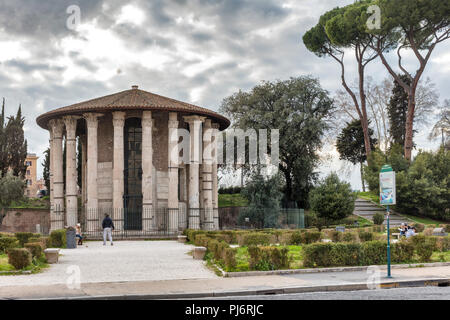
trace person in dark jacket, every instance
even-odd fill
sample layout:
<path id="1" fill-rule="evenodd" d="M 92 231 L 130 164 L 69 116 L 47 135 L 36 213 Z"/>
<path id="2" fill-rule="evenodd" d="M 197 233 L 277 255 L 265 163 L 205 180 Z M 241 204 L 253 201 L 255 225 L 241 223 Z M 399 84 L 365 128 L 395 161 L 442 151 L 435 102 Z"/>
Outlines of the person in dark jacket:
<path id="1" fill-rule="evenodd" d="M 103 241 L 104 239 L 103 245 L 106 245 L 106 240 L 107 236 L 112 245 L 113 245 L 112 232 L 113 229 L 114 231 L 114 225 L 112 220 L 107 213 L 106 215 L 105 213 L 105 218 L 104 218 L 102 223 L 103 233 Z"/>

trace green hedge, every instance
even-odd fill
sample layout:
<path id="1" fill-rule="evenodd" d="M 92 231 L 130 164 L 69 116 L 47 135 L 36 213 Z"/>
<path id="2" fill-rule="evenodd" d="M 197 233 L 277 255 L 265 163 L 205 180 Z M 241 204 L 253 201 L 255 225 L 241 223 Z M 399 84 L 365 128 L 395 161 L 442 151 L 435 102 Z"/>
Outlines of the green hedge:
<path id="1" fill-rule="evenodd" d="M 32 263 L 32 257 L 30 253 L 27 249 L 21 248 L 14 248 L 8 250 L 8 263 L 12 265 L 15 269 L 19 270 L 24 268 L 28 266 Z"/>
<path id="2" fill-rule="evenodd" d="M 293 245 L 308 244 L 320 241 L 322 238 L 322 233 L 318 231 L 297 231 L 292 234 L 291 239 L 291 244 Z"/>
<path id="3" fill-rule="evenodd" d="M 27 243 L 29 238 L 33 237 L 34 235 L 33 233 L 29 232 L 18 232 L 14 234 L 16 235 L 15 236 L 19 241 L 20 248 L 21 247 L 23 247 L 25 243 Z"/>
<path id="4" fill-rule="evenodd" d="M 15 248 L 19 247 L 19 242 L 17 238 L 13 237 L 0 237 L 0 253 L 6 253 L 8 249 Z"/>
<path id="5" fill-rule="evenodd" d="M 382 265 L 387 263 L 387 249 L 385 241 L 368 241 L 361 243 L 315 243 L 307 245 L 303 247 L 303 263 L 304 267 L 321 267 L 344 266 L 357 266 Z M 417 241 L 417 246 L 413 241 L 407 240 L 402 240 L 391 245 L 391 258 L 394 263 L 407 263 L 412 261 L 415 252 L 422 261 L 428 261 L 430 255 L 428 251 L 432 245 L 437 246 L 433 240 L 428 239 L 423 241 Z"/>
<path id="6" fill-rule="evenodd" d="M 264 246 L 249 246 L 248 251 L 250 257 L 249 262 L 249 266 L 251 270 L 267 271 L 272 270 L 286 269 L 289 268 L 290 259 L 288 254 L 289 250 L 283 246 L 283 248 Z"/>
<path id="7" fill-rule="evenodd" d="M 271 242 L 272 237 L 270 234 L 254 232 L 255 233 L 252 233 L 244 234 L 241 238 L 239 242 L 240 247 L 241 246 L 252 246 L 263 245 L 268 246 Z"/>
<path id="8" fill-rule="evenodd" d="M 31 254 L 33 258 L 39 258 L 41 257 L 43 253 L 43 249 L 41 244 L 39 243 L 26 243 L 24 246 Z"/>
<path id="9" fill-rule="evenodd" d="M 50 247 L 57 248 L 66 248 L 66 230 L 64 229 L 59 229 L 51 232 L 50 237 L 50 242 L 49 240 Z"/>

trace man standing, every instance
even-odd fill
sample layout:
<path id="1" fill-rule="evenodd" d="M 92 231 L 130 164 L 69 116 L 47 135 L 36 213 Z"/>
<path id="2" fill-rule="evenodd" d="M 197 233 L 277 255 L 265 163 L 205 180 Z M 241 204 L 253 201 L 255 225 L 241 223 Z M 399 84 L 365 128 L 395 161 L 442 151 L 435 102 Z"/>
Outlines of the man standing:
<path id="1" fill-rule="evenodd" d="M 107 213 L 106 215 L 105 213 L 105 218 L 104 218 L 102 223 L 103 233 L 103 240 L 104 240 L 103 244 L 105 247 L 106 243 L 106 238 L 108 235 L 109 240 L 111 243 L 111 245 L 113 245 L 112 234 L 112 230 L 114 230 L 114 225 L 112 220 Z"/>

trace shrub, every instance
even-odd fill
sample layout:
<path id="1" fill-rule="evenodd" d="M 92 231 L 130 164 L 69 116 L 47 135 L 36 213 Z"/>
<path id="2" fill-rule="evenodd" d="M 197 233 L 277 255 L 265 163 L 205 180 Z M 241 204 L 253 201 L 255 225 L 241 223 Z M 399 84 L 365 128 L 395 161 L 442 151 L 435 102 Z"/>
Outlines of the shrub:
<path id="1" fill-rule="evenodd" d="M 372 230 L 372 232 L 383 232 L 385 231 L 385 227 L 382 223 L 381 225 L 376 225 L 371 228 Z"/>
<path id="2" fill-rule="evenodd" d="M 23 246 L 28 250 L 29 250 L 33 258 L 39 258 L 41 257 L 43 252 L 42 245 L 39 243 L 27 243 Z"/>
<path id="3" fill-rule="evenodd" d="M 379 265 L 387 263 L 387 250 L 386 243 L 378 241 L 369 241 L 361 244 L 361 265 Z"/>
<path id="4" fill-rule="evenodd" d="M 382 225 L 384 221 L 384 214 L 380 213 L 376 213 L 373 217 L 373 221 L 375 225 Z"/>
<path id="5" fill-rule="evenodd" d="M 245 234 L 242 238 L 241 243 L 239 243 L 239 245 L 244 246 L 269 245 L 271 240 L 271 235 L 269 234 L 254 232 L 251 233 Z"/>
<path id="6" fill-rule="evenodd" d="M 0 253 L 6 253 L 9 249 L 18 247 L 19 246 L 19 242 L 17 238 L 13 237 L 0 237 Z"/>
<path id="7" fill-rule="evenodd" d="M 414 254 L 414 245 L 412 242 L 405 239 L 403 239 L 398 242 L 391 245 L 391 256 L 392 260 L 394 263 L 398 263 L 409 262 L 413 260 Z"/>
<path id="8" fill-rule="evenodd" d="M 248 250 L 250 258 L 249 261 L 250 269 L 264 271 L 282 269 L 289 267 L 290 260 L 288 254 L 289 250 L 286 248 L 269 247 L 257 246 L 249 246 Z"/>
<path id="9" fill-rule="evenodd" d="M 359 237 L 362 242 L 371 241 L 375 240 L 374 239 L 374 237 L 373 233 L 369 232 L 368 232 L 363 231 L 359 232 Z"/>
<path id="10" fill-rule="evenodd" d="M 232 248 L 226 248 L 224 252 L 223 257 L 224 263 L 227 270 L 231 270 L 236 267 L 237 263 L 236 258 L 236 249 Z"/>
<path id="11" fill-rule="evenodd" d="M 292 234 L 290 243 L 294 245 L 307 244 L 320 241 L 322 237 L 322 233 L 318 231 L 297 231 L 293 233 Z"/>
<path id="12" fill-rule="evenodd" d="M 26 242 L 27 243 L 29 238 L 33 237 L 33 233 L 29 232 L 17 232 L 16 234 L 15 232 L 15 237 L 19 240 L 19 244 L 22 248 Z"/>
<path id="13" fill-rule="evenodd" d="M 304 237 L 304 242 L 305 244 L 309 244 L 320 241 L 322 237 L 322 233 L 318 231 L 309 231 L 303 233 Z"/>
<path id="14" fill-rule="evenodd" d="M 357 265 L 360 259 L 360 255 L 361 245 L 358 243 L 337 243 L 332 245 L 330 252 L 330 258 L 332 266 L 352 266 Z"/>
<path id="15" fill-rule="evenodd" d="M 219 241 L 213 239 L 209 241 L 208 242 L 207 247 L 208 251 L 212 253 L 214 257 L 214 259 L 219 260 L 220 258 L 220 256 L 217 256 Z"/>
<path id="16" fill-rule="evenodd" d="M 435 237 L 427 237 L 423 235 L 417 235 L 413 237 L 412 236 L 411 240 L 414 245 L 416 252 L 420 259 L 420 261 L 425 262 L 429 261 L 433 253 L 433 251 L 437 250 L 437 241 Z"/>
<path id="17" fill-rule="evenodd" d="M 31 264 L 32 261 L 30 252 L 26 249 L 22 248 L 14 248 L 8 250 L 8 263 L 12 265 L 15 269 L 19 270 L 24 268 Z"/>
<path id="18" fill-rule="evenodd" d="M 312 190 L 309 198 L 311 209 L 316 212 L 319 218 L 325 218 L 331 220 L 337 220 L 345 218 L 353 213 L 354 209 L 354 202 L 356 198 L 356 194 L 352 192 L 350 184 L 340 181 L 338 177 L 335 173 L 332 173 L 321 182 L 319 186 Z"/>
<path id="19" fill-rule="evenodd" d="M 51 247 L 58 248 L 65 248 L 66 246 L 66 230 L 64 229 L 58 229 L 60 230 L 55 230 L 51 232 L 50 237 L 50 241 Z"/>
<path id="20" fill-rule="evenodd" d="M 185 235 L 187 236 L 187 240 L 190 242 L 194 242 L 195 240 L 195 236 L 198 234 L 206 234 L 206 231 L 202 230 L 198 230 L 188 229 L 184 231 Z"/>
<path id="21" fill-rule="evenodd" d="M 210 238 L 205 234 L 197 234 L 194 239 L 194 243 L 197 247 L 198 246 L 208 247 L 208 240 L 209 242 L 211 238 Z"/>
<path id="22" fill-rule="evenodd" d="M 329 243 L 312 243 L 314 244 L 306 245 L 303 249 L 303 267 L 327 267 L 332 266 L 331 252 L 333 244 Z"/>
<path id="23" fill-rule="evenodd" d="M 339 231 L 333 231 L 330 233 L 330 237 L 333 242 L 337 242 L 342 241 L 343 235 L 343 233 Z"/>
<path id="24" fill-rule="evenodd" d="M 447 237 L 437 237 L 437 241 L 436 244 L 437 250 L 441 251 L 442 252 L 450 251 L 450 236 L 445 236 Z"/>
<path id="25" fill-rule="evenodd" d="M 450 224 L 447 224 L 444 229 L 446 231 L 444 232 L 450 233 Z"/>
<path id="26" fill-rule="evenodd" d="M 5 237 L 13 237 L 15 236 L 14 233 L 2 232 L 0 232 L 0 238 Z"/>
<path id="27" fill-rule="evenodd" d="M 342 237 L 342 241 L 347 242 L 355 242 L 356 240 L 356 233 L 352 232 L 346 232 L 344 233 L 343 233 Z"/>
<path id="28" fill-rule="evenodd" d="M 425 229 L 425 225 L 420 223 L 415 223 L 413 226 L 415 227 L 417 232 L 420 233 L 418 232 L 423 232 Z"/>

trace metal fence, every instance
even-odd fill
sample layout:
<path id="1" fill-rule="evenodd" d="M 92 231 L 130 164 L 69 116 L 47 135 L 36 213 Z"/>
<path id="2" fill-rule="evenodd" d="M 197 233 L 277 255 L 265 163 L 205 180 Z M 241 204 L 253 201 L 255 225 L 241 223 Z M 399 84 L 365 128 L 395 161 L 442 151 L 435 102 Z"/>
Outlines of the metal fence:
<path id="1" fill-rule="evenodd" d="M 125 208 L 113 209 L 115 208 L 81 208 L 76 211 L 72 211 L 69 209 L 63 210 L 58 207 L 51 210 L 51 230 L 61 229 L 68 225 L 73 225 L 80 222 L 83 235 L 90 239 L 101 239 L 103 233 L 102 222 L 107 214 L 112 219 L 114 226 L 113 236 L 118 239 L 156 237 L 172 237 L 176 236 L 186 229 L 194 229 L 213 230 L 218 229 L 218 209 L 188 209 L 181 206 L 177 209 L 161 208 L 133 208 L 132 210 Z"/>
<path id="2" fill-rule="evenodd" d="M 298 208 L 284 208 L 276 210 L 272 209 L 262 209 L 255 212 L 253 209 L 251 213 L 246 214 L 246 208 L 242 208 L 243 210 L 239 212 L 239 217 L 237 217 L 235 226 L 230 226 L 228 223 L 227 229 L 258 229 L 269 228 L 292 229 L 300 229 L 305 228 L 305 218 L 304 209 Z"/>

